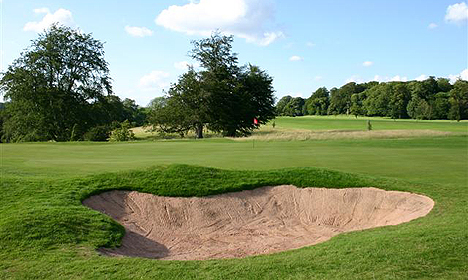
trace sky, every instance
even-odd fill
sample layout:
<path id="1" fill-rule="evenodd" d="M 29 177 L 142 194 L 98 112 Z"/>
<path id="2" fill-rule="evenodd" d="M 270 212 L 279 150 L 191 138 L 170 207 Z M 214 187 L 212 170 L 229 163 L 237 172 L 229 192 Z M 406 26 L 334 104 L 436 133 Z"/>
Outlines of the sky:
<path id="1" fill-rule="evenodd" d="M 187 54 L 192 48 L 191 41 L 208 37 L 214 29 L 234 36 L 233 52 L 237 53 L 240 65 L 250 63 L 258 66 L 272 76 L 277 100 L 286 95 L 307 98 L 319 87 L 339 87 L 348 82 L 423 80 L 429 76 L 446 77 L 454 81 L 458 78 L 468 79 L 468 4 L 459 0 L 389 0 L 385 1 L 363 0 L 331 0 L 327 1 L 305 0 L 190 0 L 157 1 L 141 0 L 126 1 L 94 0 L 67 1 L 59 0 L 0 0 L 1 18 L 1 35 L 0 52 L 2 73 L 20 55 L 43 30 L 55 22 L 91 33 L 94 38 L 104 42 L 105 58 L 109 65 L 114 93 L 123 99 L 130 98 L 145 107 L 153 98 L 163 96 L 165 90 L 186 70 L 187 64 L 198 66 Z"/>

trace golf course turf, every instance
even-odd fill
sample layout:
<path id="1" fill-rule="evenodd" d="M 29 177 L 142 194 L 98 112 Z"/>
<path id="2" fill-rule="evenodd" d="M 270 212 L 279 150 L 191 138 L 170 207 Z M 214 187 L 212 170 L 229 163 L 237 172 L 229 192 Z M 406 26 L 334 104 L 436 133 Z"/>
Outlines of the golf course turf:
<path id="1" fill-rule="evenodd" d="M 327 278 L 356 279 L 398 279 L 411 278 L 464 279 L 468 272 L 468 142 L 466 122 L 441 122 L 440 130 L 456 133 L 446 136 L 393 139 L 346 139 L 295 141 L 256 141 L 254 147 L 251 142 L 226 139 L 143 141 L 124 143 L 38 143 L 1 144 L 2 194 L 0 198 L 0 278 L 33 279 L 43 278 L 82 279 L 102 278 L 115 279 L 144 279 L 148 278 L 175 279 L 240 279 L 320 279 Z M 90 196 L 111 190 L 132 190 L 166 196 L 203 196 L 283 184 L 289 184 L 301 187 L 347 188 L 354 187 L 375 187 L 386 190 L 396 190 L 426 195 L 435 201 L 435 206 L 427 216 L 403 224 L 341 234 L 324 243 L 279 253 L 236 259 L 197 261 L 168 261 L 128 257 L 109 257 L 98 254 L 96 248 L 118 246 L 124 233 L 124 228 L 107 216 L 82 205 L 82 201 Z M 277 119 L 276 125 L 286 127 L 288 122 L 304 122 L 301 118 Z M 342 124 L 337 129 L 350 129 L 357 124 L 350 120 L 350 125 Z M 418 129 L 414 123 L 411 129 Z"/>

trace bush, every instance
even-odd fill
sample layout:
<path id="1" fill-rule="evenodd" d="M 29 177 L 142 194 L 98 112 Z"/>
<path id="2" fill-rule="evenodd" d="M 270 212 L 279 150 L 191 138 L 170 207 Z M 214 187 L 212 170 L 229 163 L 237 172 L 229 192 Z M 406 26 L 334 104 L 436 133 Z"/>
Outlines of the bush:
<path id="1" fill-rule="evenodd" d="M 127 119 L 126 121 L 122 122 L 118 127 L 113 130 L 112 131 L 110 136 L 109 141 L 116 142 L 123 141 L 127 141 L 134 140 L 135 138 L 134 134 L 130 129 L 131 125 Z"/>
<path id="2" fill-rule="evenodd" d="M 110 130 L 109 126 L 103 126 L 97 126 L 92 128 L 87 132 L 83 135 L 84 140 L 89 141 L 106 141 L 109 139 L 111 132 L 110 134 Z"/>

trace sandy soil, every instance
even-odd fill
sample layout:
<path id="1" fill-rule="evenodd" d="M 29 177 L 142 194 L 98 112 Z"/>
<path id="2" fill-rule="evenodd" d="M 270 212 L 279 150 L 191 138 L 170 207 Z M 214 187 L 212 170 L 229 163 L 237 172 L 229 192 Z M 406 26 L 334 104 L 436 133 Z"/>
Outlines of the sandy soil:
<path id="1" fill-rule="evenodd" d="M 198 198 L 186 198 L 164 197 L 131 191 L 112 191 L 93 196 L 83 201 L 84 205 L 111 216 L 126 228 L 126 234 L 123 239 L 121 247 L 114 249 L 100 248 L 100 252 L 109 255 L 121 255 L 174 260 L 196 260 L 226 258 L 235 258 L 277 252 L 306 246 L 323 242 L 340 233 L 402 223 L 424 216 L 429 213 L 435 202 L 425 196 L 395 191 L 386 191 L 374 188 L 329 189 L 321 188 L 298 188 L 286 185 Z"/>

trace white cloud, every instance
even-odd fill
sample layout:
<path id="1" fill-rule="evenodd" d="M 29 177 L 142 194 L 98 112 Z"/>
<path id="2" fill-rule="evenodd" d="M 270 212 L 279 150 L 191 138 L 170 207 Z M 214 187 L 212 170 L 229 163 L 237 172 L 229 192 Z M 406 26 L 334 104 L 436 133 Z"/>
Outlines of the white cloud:
<path id="1" fill-rule="evenodd" d="M 375 75 L 373 79 L 372 79 L 368 81 L 386 82 L 396 81 L 401 82 L 399 81 L 404 82 L 408 81 L 408 79 L 406 76 L 402 76 L 398 75 L 391 77 L 385 76 Z"/>
<path id="2" fill-rule="evenodd" d="M 360 76 L 356 75 L 354 75 L 349 78 L 345 80 L 345 84 L 352 82 L 358 83 L 362 83 L 364 82 L 364 78 L 363 80 Z"/>
<path id="3" fill-rule="evenodd" d="M 414 79 L 417 81 L 423 81 L 429 78 L 428 77 L 428 76 L 424 74 L 422 74 Z"/>
<path id="4" fill-rule="evenodd" d="M 189 65 L 190 64 L 186 61 L 182 61 L 174 63 L 174 67 L 179 70 L 187 70 Z"/>
<path id="5" fill-rule="evenodd" d="M 259 38 L 258 38 L 254 36 L 246 36 L 245 38 L 247 42 L 256 43 L 262 46 L 266 46 L 272 43 L 276 40 L 284 37 L 284 34 L 280 31 L 278 32 L 267 32 L 263 33 L 263 37 Z M 242 38 L 242 36 L 238 35 L 238 36 Z"/>
<path id="6" fill-rule="evenodd" d="M 166 89 L 170 86 L 169 80 L 170 74 L 166 72 L 162 71 L 155 70 L 141 77 L 138 86 L 141 89 L 145 91 L 153 91 Z"/>
<path id="7" fill-rule="evenodd" d="M 445 21 L 451 23 L 462 23 L 467 21 L 468 19 L 468 7 L 465 2 L 460 2 L 462 3 L 458 3 L 451 5 L 448 6 L 445 17 Z"/>
<path id="8" fill-rule="evenodd" d="M 56 11 L 52 13 L 46 8 L 41 8 L 33 10 L 37 14 L 45 13 L 45 15 L 40 22 L 28 22 L 23 28 L 24 31 L 33 31 L 38 33 L 41 32 L 49 27 L 54 23 L 58 23 L 64 25 L 71 26 L 75 26 L 72 15 L 71 11 L 61 8 Z"/>
<path id="9" fill-rule="evenodd" d="M 373 62 L 371 61 L 365 61 L 361 64 L 365 67 L 369 67 L 373 65 Z"/>
<path id="10" fill-rule="evenodd" d="M 293 57 L 292 55 L 289 59 L 289 61 L 302 61 L 303 59 L 302 57 L 295 55 Z"/>
<path id="11" fill-rule="evenodd" d="M 50 13 L 50 10 L 47 8 L 37 8 L 33 10 L 35 12 L 33 13 L 40 14 L 44 13 L 46 14 Z"/>
<path id="12" fill-rule="evenodd" d="M 154 33 L 151 30 L 145 27 L 136 27 L 128 26 L 129 25 L 125 26 L 125 31 L 130 35 L 134 37 L 143 37 L 150 36 Z"/>
<path id="13" fill-rule="evenodd" d="M 209 36 L 213 31 L 218 30 L 225 34 L 230 34 L 247 40 L 247 42 L 265 46 L 270 44 L 280 38 L 284 37 L 283 32 L 267 30 L 265 27 L 268 23 L 273 23 L 273 5 L 271 0 L 199 0 L 198 2 L 192 1 L 189 3 L 181 6 L 173 5 L 162 11 L 155 20 L 156 24 L 171 30 L 188 34 L 193 35 Z"/>
<path id="14" fill-rule="evenodd" d="M 438 27 L 438 25 L 434 23 L 430 23 L 428 26 L 429 29 L 434 29 Z"/>
<path id="15" fill-rule="evenodd" d="M 459 74 L 457 75 L 452 75 L 452 74 L 448 76 L 449 79 L 452 84 L 456 82 L 458 79 L 462 79 L 463 80 L 468 81 L 468 68 L 464 70 Z"/>
<path id="16" fill-rule="evenodd" d="M 312 42 L 307 42 L 306 45 L 308 47 L 312 47 L 316 46 L 316 44 Z"/>
<path id="17" fill-rule="evenodd" d="M 401 76 L 397 75 L 389 79 L 389 81 L 399 81 L 404 82 L 408 81 L 408 78 L 405 76 Z"/>
<path id="18" fill-rule="evenodd" d="M 464 80 L 468 81 L 468 69 L 463 70 L 460 74 L 460 78 L 463 80 Z"/>
<path id="19" fill-rule="evenodd" d="M 315 76 L 314 79 L 316 81 L 320 81 L 324 78 L 321 76 Z"/>

